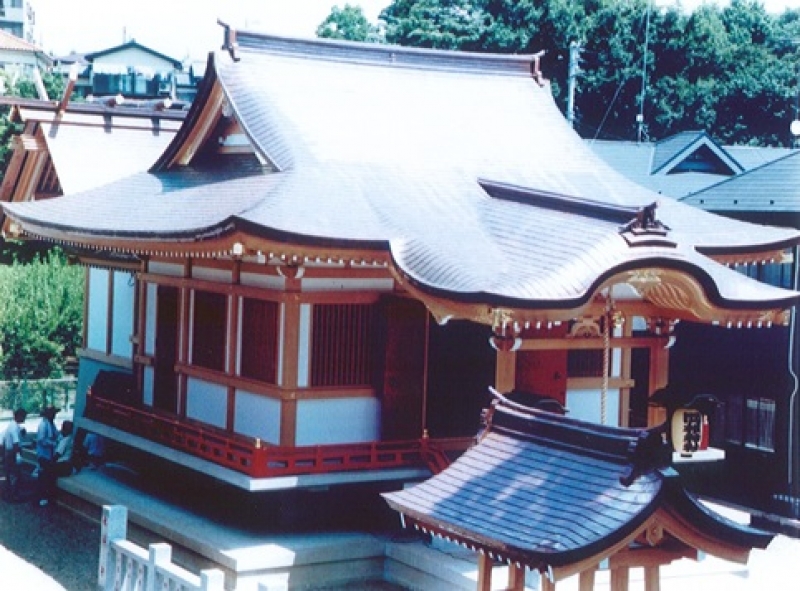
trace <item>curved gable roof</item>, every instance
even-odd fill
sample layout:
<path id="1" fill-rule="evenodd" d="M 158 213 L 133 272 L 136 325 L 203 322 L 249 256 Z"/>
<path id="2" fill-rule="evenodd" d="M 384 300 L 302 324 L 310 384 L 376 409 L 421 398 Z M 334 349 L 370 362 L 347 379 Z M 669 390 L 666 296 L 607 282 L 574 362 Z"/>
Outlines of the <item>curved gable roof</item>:
<path id="1" fill-rule="evenodd" d="M 421 484 L 383 495 L 388 504 L 416 526 L 506 561 L 545 571 L 591 560 L 596 564 L 616 552 L 621 544 L 635 536 L 649 520 L 664 514 L 677 517 L 677 522 L 665 517 L 665 540 L 694 539 L 703 545 L 697 549 L 728 558 L 742 559 L 752 547 L 765 548 L 772 538 L 770 534 L 735 524 L 701 506 L 697 499 L 685 491 L 676 472 L 670 469 L 671 448 L 656 430 L 614 428 L 571 419 L 555 414 L 526 408 L 500 397 L 488 412 L 486 428 L 476 437 L 478 442 L 443 471 Z"/>
<path id="2" fill-rule="evenodd" d="M 236 60 L 224 52 L 211 55 L 207 75 L 181 131 L 150 172 L 155 178 L 136 177 L 113 191 L 101 189 L 42 207 L 8 206 L 9 213 L 41 234 L 51 227 L 88 241 L 125 239 L 133 250 L 137 241 L 201 242 L 239 230 L 250 235 L 315 247 L 388 249 L 398 271 L 419 289 L 470 302 L 506 303 L 524 307 L 573 306 L 588 302 L 603 280 L 629 269 L 661 266 L 694 276 L 717 304 L 736 308 L 771 303 L 783 306 L 797 299 L 797 294 L 747 281 L 699 253 L 774 251 L 800 240 L 797 231 L 772 229 L 727 219 L 669 200 L 660 202 L 657 219 L 669 228 L 669 240 L 631 243 L 622 229 L 626 218 L 607 219 L 591 203 L 622 208 L 632 217 L 659 198 L 604 164 L 564 121 L 546 84 L 539 84 L 532 72 L 535 56 L 501 56 L 316 40 L 299 40 L 239 32 Z M 260 160 L 271 165 L 260 172 L 211 174 L 205 187 L 185 165 L 201 166 L 202 143 L 215 142 L 218 123 L 236 119 Z M 519 194 L 551 195 L 554 199 L 499 199 L 486 190 L 487 183 L 519 188 Z M 136 196 L 138 208 L 147 207 L 148 215 L 130 216 L 127 192 Z M 203 203 L 202 216 L 178 214 L 195 199 Z M 97 204 L 97 209 L 69 207 L 85 199 Z M 580 204 L 576 209 L 557 207 L 559 201 Z"/>

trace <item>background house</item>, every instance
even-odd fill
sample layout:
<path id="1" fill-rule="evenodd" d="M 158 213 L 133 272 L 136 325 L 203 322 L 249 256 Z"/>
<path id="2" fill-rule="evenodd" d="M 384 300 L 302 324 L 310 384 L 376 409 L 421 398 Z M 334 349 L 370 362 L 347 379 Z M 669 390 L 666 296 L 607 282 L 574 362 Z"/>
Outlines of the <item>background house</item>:
<path id="1" fill-rule="evenodd" d="M 0 30 L 4 31 L 30 43 L 34 42 L 34 35 L 35 13 L 32 4 L 27 0 L 0 0 Z"/>
<path id="2" fill-rule="evenodd" d="M 151 99 L 165 97 L 173 99 L 190 100 L 200 78 L 191 70 L 185 73 L 182 61 L 165 55 L 131 40 L 121 45 L 98 51 L 83 54 L 75 53 L 55 58 L 55 70 L 66 76 L 73 72 L 77 72 L 77 78 L 73 93 L 80 97 L 121 95 L 128 99 Z"/>
<path id="3" fill-rule="evenodd" d="M 40 49 L 31 43 L 3 30 L 0 30 L 0 69 L 4 70 L 12 79 L 34 76 L 34 72 L 48 71 L 53 65 L 53 60 Z"/>

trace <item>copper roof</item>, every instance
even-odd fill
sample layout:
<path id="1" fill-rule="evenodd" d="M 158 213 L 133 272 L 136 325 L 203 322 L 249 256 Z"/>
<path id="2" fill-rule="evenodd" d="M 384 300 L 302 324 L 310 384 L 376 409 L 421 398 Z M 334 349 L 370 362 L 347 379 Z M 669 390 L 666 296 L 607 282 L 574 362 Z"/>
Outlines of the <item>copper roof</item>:
<path id="1" fill-rule="evenodd" d="M 382 494 L 392 508 L 403 515 L 407 524 L 492 555 L 495 559 L 525 565 L 534 570 L 566 566 L 595 557 L 604 558 L 660 511 L 673 516 L 702 534 L 695 539 L 708 541 L 708 545 L 698 549 L 711 552 L 716 543 L 745 550 L 766 547 L 773 536 L 758 530 L 737 525 L 714 513 L 685 490 L 677 473 L 669 467 L 672 450 L 657 430 L 624 429 L 583 422 L 552 413 L 528 409 L 501 398 L 489 412 L 485 431 L 478 435 L 478 442 L 445 470 L 426 481 L 403 490 Z"/>
<path id="2" fill-rule="evenodd" d="M 662 267 L 690 274 L 718 305 L 737 307 L 768 303 L 783 306 L 797 300 L 798 294 L 758 284 L 702 255 L 778 250 L 800 241 L 796 230 L 769 228 L 724 218 L 666 199 L 660 201 L 656 217 L 669 231 L 666 240 L 630 242 L 621 227 L 660 196 L 629 181 L 600 160 L 568 126 L 555 104 L 548 86 L 538 84 L 531 72 L 533 56 L 501 56 L 316 40 L 289 39 L 239 31 L 237 61 L 225 52 L 211 55 L 207 75 L 183 127 L 149 175 L 137 175 L 112 186 L 39 204 L 6 205 L 7 211 L 29 231 L 41 235 L 66 232 L 79 243 L 116 239 L 197 243 L 241 232 L 298 244 L 388 250 L 399 273 L 422 291 L 471 302 L 487 302 L 520 306 L 572 306 L 587 302 L 604 279 L 626 270 Z M 212 171 L 204 178 L 180 163 L 197 148 L 190 145 L 212 117 L 235 117 L 264 166 L 261 172 Z M 488 187 L 505 186 L 515 199 L 497 197 Z M 595 204 L 621 208 L 615 217 L 599 213 Z M 221 90 L 224 98 L 211 114 L 208 107 Z M 206 167 L 198 158 L 190 161 L 192 170 Z"/>

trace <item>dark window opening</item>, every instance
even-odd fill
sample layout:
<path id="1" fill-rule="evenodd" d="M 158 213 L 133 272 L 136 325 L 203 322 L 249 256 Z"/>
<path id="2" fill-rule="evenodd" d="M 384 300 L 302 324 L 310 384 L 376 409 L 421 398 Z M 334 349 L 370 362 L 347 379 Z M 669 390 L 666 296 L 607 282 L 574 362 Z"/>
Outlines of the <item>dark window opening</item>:
<path id="1" fill-rule="evenodd" d="M 247 378 L 275 384 L 277 376 L 278 318 L 278 303 L 248 298 L 244 298 L 242 304 L 240 376 Z"/>
<path id="2" fill-rule="evenodd" d="M 373 357 L 375 333 L 375 306 L 362 304 L 313 305 L 310 381 L 312 386 L 370 386 L 373 381 Z"/>
<path id="3" fill-rule="evenodd" d="M 579 377 L 603 377 L 603 370 L 604 364 L 603 360 L 604 354 L 604 350 L 590 349 L 577 349 L 568 351 L 567 362 L 567 375 L 572 378 Z"/>
<path id="4" fill-rule="evenodd" d="M 195 291 L 192 321 L 192 364 L 209 369 L 223 372 L 225 368 L 225 360 L 227 324 L 227 297 L 223 294 Z"/>

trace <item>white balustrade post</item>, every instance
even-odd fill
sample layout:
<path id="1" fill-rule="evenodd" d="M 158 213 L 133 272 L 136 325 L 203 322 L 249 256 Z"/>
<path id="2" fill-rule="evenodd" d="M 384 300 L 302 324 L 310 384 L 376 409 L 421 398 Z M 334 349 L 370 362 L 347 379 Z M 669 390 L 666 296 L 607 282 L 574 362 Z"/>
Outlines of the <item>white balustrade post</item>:
<path id="1" fill-rule="evenodd" d="M 224 573 L 218 569 L 209 569 L 200 571 L 200 579 L 201 583 L 200 587 L 200 591 L 224 591 Z"/>
<path id="2" fill-rule="evenodd" d="M 113 553 L 111 549 L 112 542 L 126 539 L 127 531 L 127 508 L 123 506 L 111 506 L 105 505 L 102 510 L 101 525 L 101 535 L 98 568 L 98 589 L 103 590 L 110 589 L 111 579 L 109 575 L 109 571 L 115 563 Z"/>
<path id="3" fill-rule="evenodd" d="M 155 543 L 148 545 L 149 553 L 145 591 L 157 591 L 156 585 L 157 573 L 157 566 L 164 566 L 170 564 L 172 557 L 172 547 L 166 543 Z"/>

